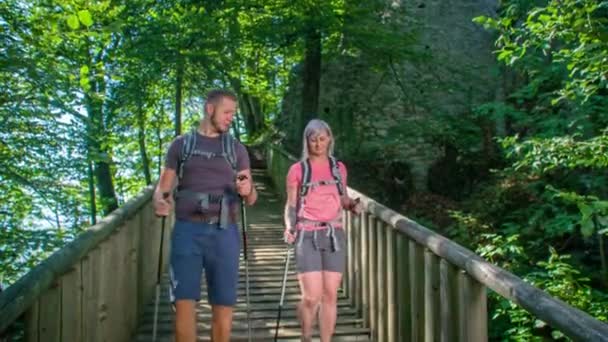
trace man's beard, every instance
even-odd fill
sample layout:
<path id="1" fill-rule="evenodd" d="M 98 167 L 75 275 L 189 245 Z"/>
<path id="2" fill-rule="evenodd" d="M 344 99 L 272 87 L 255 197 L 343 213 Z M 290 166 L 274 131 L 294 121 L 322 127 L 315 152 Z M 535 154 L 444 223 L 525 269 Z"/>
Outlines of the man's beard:
<path id="1" fill-rule="evenodd" d="M 218 133 L 226 133 L 229 129 L 229 127 L 227 127 L 224 131 L 222 127 L 222 126 L 216 119 L 217 117 L 215 112 L 214 112 L 211 118 L 211 124 Z"/>

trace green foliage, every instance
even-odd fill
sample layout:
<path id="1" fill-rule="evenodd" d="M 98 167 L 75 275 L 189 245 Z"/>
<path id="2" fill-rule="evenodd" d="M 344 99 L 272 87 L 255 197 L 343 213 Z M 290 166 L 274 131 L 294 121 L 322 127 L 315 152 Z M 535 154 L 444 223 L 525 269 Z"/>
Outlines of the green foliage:
<path id="1" fill-rule="evenodd" d="M 600 234 L 608 234 L 608 201 L 599 200 L 596 196 L 582 196 L 573 192 L 563 192 L 551 188 L 550 190 L 555 192 L 555 196 L 560 199 L 569 204 L 575 204 L 579 209 L 581 216 L 579 223 L 583 237 L 589 237 L 596 232 Z"/>
<path id="2" fill-rule="evenodd" d="M 602 135 L 585 140 L 581 140 L 571 136 L 557 137 L 544 139 L 542 138 L 532 138 L 522 141 L 515 136 L 506 138 L 502 140 L 503 147 L 506 149 L 506 155 L 515 160 L 510 169 L 514 172 L 521 171 L 533 175 L 543 175 L 548 173 L 557 169 L 567 170 L 568 169 L 595 169 L 600 170 L 608 167 L 608 134 L 604 133 Z"/>
<path id="3" fill-rule="evenodd" d="M 605 33 L 608 20 L 605 15 L 608 8 L 606 1 L 586 0 L 569 0 L 563 1 L 551 0 L 536 7 L 532 4 L 524 5 L 518 1 L 507 2 L 503 9 L 501 18 L 478 17 L 475 21 L 488 27 L 499 31 L 497 56 L 500 61 L 532 71 L 549 70 L 562 77 L 563 82 L 553 103 L 563 99 L 589 98 L 608 85 L 607 73 L 608 63 L 603 56 L 608 55 L 608 40 Z M 557 70 L 548 68 L 547 62 L 560 66 Z"/>

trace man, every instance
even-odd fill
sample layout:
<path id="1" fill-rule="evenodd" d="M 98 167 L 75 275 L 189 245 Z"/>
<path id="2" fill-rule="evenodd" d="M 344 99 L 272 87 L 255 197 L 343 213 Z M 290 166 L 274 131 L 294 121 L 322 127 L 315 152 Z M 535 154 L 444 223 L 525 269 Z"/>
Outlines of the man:
<path id="1" fill-rule="evenodd" d="M 171 241 L 170 273 L 171 277 L 171 299 L 176 309 L 175 326 L 176 342 L 194 342 L 196 338 L 196 303 L 200 298 L 200 282 L 203 269 L 207 283 L 208 300 L 212 308 L 212 340 L 216 342 L 229 341 L 232 323 L 232 316 L 237 294 L 240 243 L 237 220 L 240 196 L 248 206 L 254 204 L 258 196 L 252 181 L 249 156 L 244 146 L 230 137 L 228 132 L 237 109 L 237 98 L 232 92 L 224 90 L 213 90 L 207 96 L 204 109 L 206 114 L 195 132 L 177 137 L 170 146 L 154 197 L 155 211 L 158 216 L 167 216 L 175 201 L 176 221 Z M 166 196 L 173 191 L 177 182 L 177 190 L 173 196 Z"/>

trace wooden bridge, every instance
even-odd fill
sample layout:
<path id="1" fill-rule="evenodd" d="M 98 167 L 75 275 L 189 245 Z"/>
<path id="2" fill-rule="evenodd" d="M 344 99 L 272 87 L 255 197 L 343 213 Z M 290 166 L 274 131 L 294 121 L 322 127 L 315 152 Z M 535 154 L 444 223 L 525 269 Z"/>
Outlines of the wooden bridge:
<path id="1" fill-rule="evenodd" d="M 360 215 L 344 214 L 348 233 L 348 264 L 339 298 L 339 316 L 334 341 L 487 341 L 487 291 L 491 290 L 523 307 L 535 316 L 577 341 L 608 341 L 608 325 L 603 323 L 531 286 L 512 274 L 489 263 L 470 251 L 391 210 L 353 189 L 349 189 L 352 195 L 361 198 L 365 211 Z M 153 187 L 148 187 L 137 196 L 36 267 L 0 295 L 0 332 L 22 325 L 26 341 L 151 341 L 157 264 L 160 242 L 161 220 L 154 216 L 151 201 Z M 273 337 L 286 246 L 282 243 L 282 211 L 285 176 L 293 158 L 276 148 L 266 147 L 267 169 L 255 170 L 254 175 L 261 196 L 257 204 L 248 210 L 252 341 L 270 341 Z M 280 340 L 299 340 L 299 327 L 294 313 L 299 293 L 295 275 L 292 271 L 288 279 L 286 302 L 280 330 Z M 159 341 L 172 341 L 173 315 L 167 300 L 167 280 L 165 275 L 158 327 Z M 244 271 L 241 278 L 232 341 L 246 340 L 248 332 L 244 291 Z M 210 311 L 202 285 L 203 298 L 198 306 L 199 341 L 209 340 Z M 167 221 L 165 241 L 170 237 L 171 218 Z M 166 265 L 169 250 L 166 242 L 163 254 Z"/>

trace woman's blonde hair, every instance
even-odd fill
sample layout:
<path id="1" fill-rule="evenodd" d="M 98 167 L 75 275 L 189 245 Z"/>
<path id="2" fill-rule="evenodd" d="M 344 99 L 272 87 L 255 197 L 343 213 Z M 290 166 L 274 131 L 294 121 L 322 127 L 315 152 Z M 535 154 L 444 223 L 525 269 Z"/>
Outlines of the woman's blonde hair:
<path id="1" fill-rule="evenodd" d="M 303 147 L 301 159 L 304 160 L 308 159 L 309 155 L 308 139 L 314 137 L 323 132 L 327 133 L 330 139 L 330 142 L 328 148 L 328 156 L 333 156 L 334 150 L 334 139 L 333 134 L 330 127 L 325 121 L 318 119 L 312 119 L 306 126 L 303 133 L 303 140 L 302 145 Z"/>

